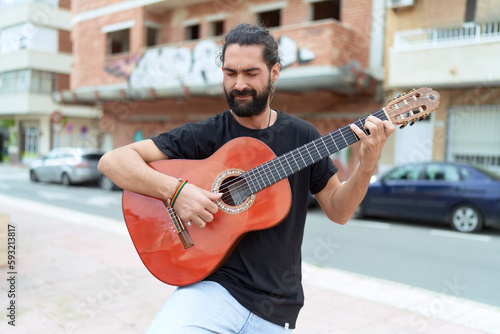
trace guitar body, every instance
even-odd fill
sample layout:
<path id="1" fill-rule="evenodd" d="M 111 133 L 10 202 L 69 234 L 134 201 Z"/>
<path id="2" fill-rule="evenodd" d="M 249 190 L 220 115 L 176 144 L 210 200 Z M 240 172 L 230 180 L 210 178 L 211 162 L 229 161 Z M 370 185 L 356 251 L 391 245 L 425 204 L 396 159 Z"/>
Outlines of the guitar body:
<path id="1" fill-rule="evenodd" d="M 143 263 L 154 276 L 167 284 L 179 286 L 188 285 L 199 281 L 208 276 L 220 267 L 243 236 L 250 231 L 270 228 L 281 222 L 288 214 L 291 203 L 291 188 L 286 178 L 252 195 L 253 199 L 244 205 L 237 206 L 219 205 L 219 210 L 214 216 L 214 220 L 201 229 L 194 225 L 184 227 L 192 240 L 193 246 L 186 248 L 181 241 L 163 201 L 159 199 L 124 190 L 122 204 L 125 222 L 134 245 Z M 246 137 L 242 137 L 229 141 L 210 157 L 203 160 L 163 160 L 150 163 L 151 168 L 168 175 L 183 179 L 201 188 L 218 192 L 218 188 L 214 189 L 214 182 L 230 170 L 247 171 L 277 157 L 269 147 L 257 139 Z"/>

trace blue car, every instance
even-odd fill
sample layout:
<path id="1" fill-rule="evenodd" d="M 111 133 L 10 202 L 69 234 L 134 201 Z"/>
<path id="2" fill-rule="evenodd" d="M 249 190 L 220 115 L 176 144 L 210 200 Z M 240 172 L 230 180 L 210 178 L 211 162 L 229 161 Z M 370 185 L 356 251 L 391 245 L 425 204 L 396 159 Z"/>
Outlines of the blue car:
<path id="1" fill-rule="evenodd" d="M 500 226 L 500 176 L 491 172 L 465 164 L 436 162 L 401 165 L 396 167 L 379 177 L 375 177 L 369 188 L 365 197 L 355 213 L 354 218 L 359 218 L 366 216 L 440 222 L 449 223 L 453 229 L 462 232 L 479 232 L 483 227 Z"/>

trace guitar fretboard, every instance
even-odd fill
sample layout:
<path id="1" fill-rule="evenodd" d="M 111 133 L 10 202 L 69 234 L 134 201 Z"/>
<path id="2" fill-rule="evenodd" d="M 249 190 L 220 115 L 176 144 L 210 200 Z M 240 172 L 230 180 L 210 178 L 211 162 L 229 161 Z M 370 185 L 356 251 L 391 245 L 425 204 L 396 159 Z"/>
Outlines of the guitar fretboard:
<path id="1" fill-rule="evenodd" d="M 245 198 L 289 176 L 294 174 L 307 167 L 359 141 L 359 139 L 351 129 L 349 125 L 345 126 L 291 151 L 265 163 L 246 172 L 241 175 L 248 186 L 239 189 L 241 197 Z M 372 114 L 370 114 L 382 120 L 387 120 L 386 113 L 381 109 Z M 364 122 L 369 115 L 354 122 L 359 128 L 364 130 Z"/>

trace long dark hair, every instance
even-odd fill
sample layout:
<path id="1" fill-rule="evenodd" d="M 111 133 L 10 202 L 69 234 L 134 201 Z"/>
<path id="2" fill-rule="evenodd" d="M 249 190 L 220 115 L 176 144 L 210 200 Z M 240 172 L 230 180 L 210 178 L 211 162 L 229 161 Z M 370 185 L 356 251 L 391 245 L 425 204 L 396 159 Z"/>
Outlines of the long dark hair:
<path id="1" fill-rule="evenodd" d="M 262 53 L 263 59 L 269 70 L 277 63 L 281 64 L 281 58 L 279 54 L 278 45 L 269 31 L 262 27 L 248 24 L 240 24 L 227 33 L 224 39 L 224 43 L 219 54 L 219 60 L 222 66 L 224 63 L 225 52 L 228 45 L 237 44 L 242 46 L 255 45 L 260 45 L 264 48 Z"/>

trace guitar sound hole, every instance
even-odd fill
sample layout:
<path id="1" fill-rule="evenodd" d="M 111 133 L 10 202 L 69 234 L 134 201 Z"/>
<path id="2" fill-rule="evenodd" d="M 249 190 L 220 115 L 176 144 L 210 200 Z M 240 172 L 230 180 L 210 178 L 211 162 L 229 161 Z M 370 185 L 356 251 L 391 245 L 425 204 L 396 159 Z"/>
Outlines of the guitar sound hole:
<path id="1" fill-rule="evenodd" d="M 245 202 L 249 195 L 248 192 L 248 187 L 246 181 L 242 178 L 238 176 L 230 176 L 222 181 L 219 192 L 223 193 L 221 199 L 226 205 L 231 206 L 236 206 L 240 205 Z"/>

